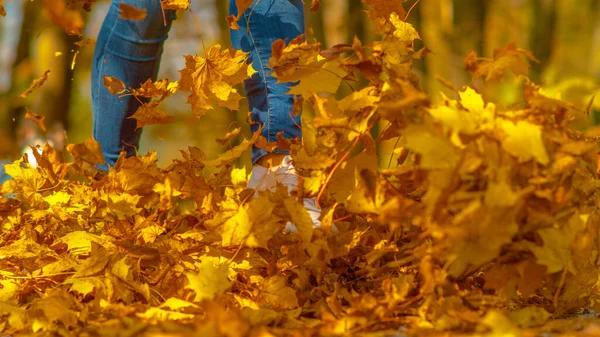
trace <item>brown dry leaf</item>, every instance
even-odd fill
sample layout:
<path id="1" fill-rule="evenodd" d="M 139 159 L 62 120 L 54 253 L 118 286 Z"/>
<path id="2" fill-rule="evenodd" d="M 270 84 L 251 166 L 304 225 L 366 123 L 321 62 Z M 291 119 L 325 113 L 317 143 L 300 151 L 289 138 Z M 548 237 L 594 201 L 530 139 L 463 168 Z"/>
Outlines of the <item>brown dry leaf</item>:
<path id="1" fill-rule="evenodd" d="M 66 31 L 70 35 L 74 35 L 81 36 L 83 33 L 83 29 L 85 22 L 81 13 L 77 10 L 69 8 L 69 6 L 66 0 L 44 0 L 44 8 L 45 12 L 50 18 L 52 20 Z"/>
<path id="2" fill-rule="evenodd" d="M 166 79 L 158 80 L 154 82 L 150 79 L 142 84 L 140 88 L 131 88 L 130 90 L 132 94 L 138 97 L 155 98 L 167 96 L 176 92 L 179 86 L 179 82 L 170 82 Z"/>
<path id="3" fill-rule="evenodd" d="M 202 162 L 206 165 L 216 167 L 222 167 L 231 163 L 236 160 L 246 151 L 254 144 L 256 143 L 261 135 L 262 128 L 255 132 L 251 139 L 244 139 L 240 144 L 228 151 L 219 155 L 216 159 L 210 160 L 205 160 Z"/>
<path id="4" fill-rule="evenodd" d="M 321 4 L 320 0 L 313 0 L 311 1 L 310 10 L 311 12 L 315 12 L 318 11 L 321 5 Z"/>
<path id="5" fill-rule="evenodd" d="M 258 139 L 254 145 L 259 148 L 263 149 L 269 152 L 273 152 L 277 147 L 277 142 L 268 142 L 266 138 L 265 137 L 261 135 Z"/>
<path id="6" fill-rule="evenodd" d="M 402 4 L 403 1 L 375 0 L 361 0 L 364 4 L 372 8 L 372 12 L 378 17 L 389 19 L 392 13 L 396 13 L 402 20 L 406 16 L 406 12 Z"/>
<path id="7" fill-rule="evenodd" d="M 231 15 L 227 17 L 227 20 L 229 24 L 229 28 L 234 30 L 238 30 L 240 28 L 237 22 L 239 21 L 239 20 L 246 11 L 254 1 L 255 0 L 236 0 L 235 2 L 237 9 L 238 16 Z"/>
<path id="8" fill-rule="evenodd" d="M 85 38 L 79 41 L 74 42 L 75 45 L 81 48 L 85 46 L 90 44 L 91 43 L 91 39 L 89 38 Z"/>
<path id="9" fill-rule="evenodd" d="M 120 11 L 119 18 L 126 20 L 139 21 L 144 20 L 147 16 L 147 12 L 146 8 L 140 9 L 134 6 L 124 3 L 119 3 L 119 9 Z"/>
<path id="10" fill-rule="evenodd" d="M 510 42 L 503 47 L 494 50 L 493 60 L 478 60 L 477 56 L 474 51 L 470 53 L 465 60 L 466 69 L 473 72 L 473 82 L 482 76 L 487 81 L 500 79 L 504 74 L 506 70 L 509 70 L 516 76 L 522 75 L 527 76 L 530 65 L 523 57 L 535 62 L 539 62 L 531 52 L 517 47 L 515 42 Z"/>
<path id="11" fill-rule="evenodd" d="M 75 161 L 83 161 L 93 165 L 98 164 L 103 164 L 105 161 L 100 145 L 94 138 L 90 137 L 80 144 L 70 144 L 67 146 L 67 150 L 74 157 Z"/>
<path id="12" fill-rule="evenodd" d="M 136 119 L 137 123 L 136 129 L 141 128 L 147 125 L 168 124 L 172 123 L 175 119 L 173 116 L 169 115 L 163 110 L 158 108 L 160 101 L 151 101 L 153 102 L 146 103 L 140 106 L 135 113 L 128 118 Z"/>
<path id="13" fill-rule="evenodd" d="M 3 1 L 5 0 L 0 0 L 0 16 L 6 16 L 6 12 L 4 7 L 3 6 Z"/>
<path id="14" fill-rule="evenodd" d="M 104 75 L 103 77 L 104 85 L 109 91 L 112 95 L 117 95 L 122 93 L 125 92 L 126 88 L 124 83 L 120 80 L 115 77 L 109 76 Z"/>
<path id="15" fill-rule="evenodd" d="M 31 111 L 26 106 L 26 109 L 25 118 L 33 121 L 38 127 L 44 131 L 46 131 L 46 128 L 44 123 L 45 117 L 44 115 L 40 115 L 36 114 Z"/>
<path id="16" fill-rule="evenodd" d="M 27 98 L 33 91 L 36 88 L 40 87 L 47 81 L 49 76 L 51 72 L 52 71 L 48 70 L 44 73 L 44 75 L 39 78 L 35 79 L 28 89 L 19 96 L 19 97 L 23 98 Z"/>
<path id="17" fill-rule="evenodd" d="M 239 135 L 241 132 L 241 128 L 239 127 L 231 131 L 227 132 L 223 138 L 217 138 L 216 140 L 220 145 L 224 145 L 229 142 L 235 137 Z"/>
<path id="18" fill-rule="evenodd" d="M 222 50 L 218 44 L 211 47 L 206 53 L 206 57 L 186 55 L 186 65 L 185 69 L 181 70 L 180 90 L 191 92 L 188 101 L 192 106 L 193 113 L 198 117 L 204 115 L 207 110 L 213 109 L 213 103 L 233 110 L 239 110 L 239 101 L 243 98 L 233 86 L 240 83 L 247 78 L 251 77 L 256 71 L 247 62 L 248 53 L 238 50 L 231 49 Z"/>

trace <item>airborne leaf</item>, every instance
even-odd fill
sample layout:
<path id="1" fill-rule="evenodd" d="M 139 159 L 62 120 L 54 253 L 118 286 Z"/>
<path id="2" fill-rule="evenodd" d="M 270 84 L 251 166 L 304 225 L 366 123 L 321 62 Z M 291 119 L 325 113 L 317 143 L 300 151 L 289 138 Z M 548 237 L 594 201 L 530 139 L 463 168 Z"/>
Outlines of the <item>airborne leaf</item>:
<path id="1" fill-rule="evenodd" d="M 186 55 L 186 68 L 181 71 L 180 90 L 190 92 L 188 101 L 192 106 L 193 113 L 198 117 L 204 115 L 206 111 L 214 108 L 213 103 L 234 110 L 239 110 L 239 101 L 243 98 L 233 86 L 240 83 L 247 78 L 252 76 L 255 72 L 251 65 L 247 64 L 248 53 L 242 51 L 231 49 L 222 50 L 221 45 L 215 45 L 208 50 L 205 57 Z"/>

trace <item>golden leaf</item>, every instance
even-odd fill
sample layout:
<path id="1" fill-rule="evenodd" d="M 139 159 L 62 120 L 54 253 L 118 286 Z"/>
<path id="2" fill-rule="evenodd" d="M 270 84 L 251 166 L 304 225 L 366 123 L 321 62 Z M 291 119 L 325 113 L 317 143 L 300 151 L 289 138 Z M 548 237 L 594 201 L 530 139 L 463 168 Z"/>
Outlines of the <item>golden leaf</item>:
<path id="1" fill-rule="evenodd" d="M 295 290 L 286 285 L 286 277 L 274 276 L 264 280 L 260 287 L 260 296 L 259 301 L 268 308 L 276 310 L 286 310 L 293 309 L 298 307 L 298 300 Z"/>
<path id="2" fill-rule="evenodd" d="M 81 161 L 86 162 L 93 165 L 106 163 L 105 161 L 100 144 L 93 138 L 89 136 L 83 143 L 77 144 L 70 144 L 67 146 L 67 150 L 74 157 L 75 161 Z"/>
<path id="3" fill-rule="evenodd" d="M 161 0 L 161 2 L 163 9 L 167 10 L 187 10 L 190 4 L 190 0 Z"/>
<path id="4" fill-rule="evenodd" d="M 141 128 L 147 125 L 151 125 L 168 124 L 173 123 L 175 119 L 173 116 L 169 115 L 161 109 L 157 108 L 161 101 L 154 101 L 142 104 L 136 111 L 135 113 L 128 118 L 136 119 L 136 129 Z"/>
<path id="5" fill-rule="evenodd" d="M 518 121 L 516 124 L 510 121 L 505 121 L 501 121 L 501 126 L 506 135 L 506 139 L 503 141 L 502 145 L 504 149 L 515 156 L 521 161 L 526 161 L 534 159 L 541 164 L 544 165 L 548 164 L 550 160 L 544 144 L 541 127 L 525 121 Z"/>
<path id="6" fill-rule="evenodd" d="M 185 272 L 188 282 L 185 289 L 191 289 L 195 294 L 194 301 L 197 302 L 205 300 L 210 300 L 221 294 L 230 288 L 232 283 L 228 278 L 229 270 L 229 266 L 225 264 L 220 265 L 216 265 L 215 262 L 209 259 L 203 259 L 203 261 L 197 264 L 198 272 Z"/>
<path id="7" fill-rule="evenodd" d="M 252 76 L 255 72 L 251 65 L 247 64 L 248 53 L 238 50 L 230 49 L 222 50 L 218 44 L 211 47 L 207 52 L 205 57 L 186 55 L 186 68 L 180 71 L 181 77 L 179 84 L 180 90 L 191 92 L 187 102 L 192 105 L 193 113 L 199 117 L 204 115 L 205 111 L 213 109 L 213 103 L 233 110 L 239 110 L 239 101 L 243 98 L 233 86 L 240 83 L 247 78 Z"/>
<path id="8" fill-rule="evenodd" d="M 282 229 L 282 224 L 276 217 L 271 216 L 275 205 L 265 196 L 260 196 L 252 200 L 247 204 L 241 206 L 233 216 L 223 224 L 222 243 L 223 247 L 232 246 L 245 245 L 249 247 L 258 247 L 267 248 L 267 241 L 276 233 Z"/>

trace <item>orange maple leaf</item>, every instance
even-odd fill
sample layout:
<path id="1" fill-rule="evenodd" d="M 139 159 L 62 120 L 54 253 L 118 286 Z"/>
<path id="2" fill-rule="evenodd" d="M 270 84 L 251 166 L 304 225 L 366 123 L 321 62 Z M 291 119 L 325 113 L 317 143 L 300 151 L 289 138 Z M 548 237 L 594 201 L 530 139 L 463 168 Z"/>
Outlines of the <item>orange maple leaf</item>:
<path id="1" fill-rule="evenodd" d="M 493 60 L 480 60 L 475 52 L 471 52 L 465 59 L 465 65 L 467 70 L 473 72 L 473 82 L 480 77 L 484 77 L 486 81 L 497 80 L 503 76 L 506 70 L 509 70 L 516 76 L 522 75 L 527 77 L 530 64 L 521 56 L 524 56 L 530 60 L 535 62 L 539 62 L 531 52 L 517 47 L 515 42 L 510 42 L 503 47 L 494 50 Z"/>
<path id="2" fill-rule="evenodd" d="M 211 47 L 207 52 L 206 57 L 186 55 L 186 67 L 181 71 L 180 90 L 191 92 L 187 102 L 192 105 L 193 113 L 199 117 L 204 115 L 205 111 L 213 109 L 213 103 L 233 110 L 239 110 L 239 101 L 243 98 L 240 94 L 233 86 L 240 83 L 247 78 L 252 76 L 256 71 L 246 61 L 249 54 L 240 50 L 228 49 L 222 50 L 218 44 Z"/>
<path id="3" fill-rule="evenodd" d="M 119 6 L 120 12 L 121 10 L 119 17 L 122 19 L 135 21 L 139 21 L 144 20 L 147 16 L 147 11 L 144 7 L 144 9 L 140 9 L 134 6 L 128 4 L 122 3 L 120 3 Z"/>

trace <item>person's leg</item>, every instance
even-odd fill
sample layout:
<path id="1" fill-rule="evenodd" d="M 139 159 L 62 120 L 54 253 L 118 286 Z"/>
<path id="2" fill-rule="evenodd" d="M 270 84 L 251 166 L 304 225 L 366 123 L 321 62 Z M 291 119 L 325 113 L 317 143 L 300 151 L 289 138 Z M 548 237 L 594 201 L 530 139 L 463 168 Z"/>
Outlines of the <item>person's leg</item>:
<path id="1" fill-rule="evenodd" d="M 128 156 L 135 154 L 141 134 L 141 129 L 136 129 L 136 119 L 127 119 L 140 107 L 140 102 L 133 96 L 120 97 L 111 94 L 103 84 L 103 76 L 113 76 L 123 81 L 127 87 L 138 87 L 148 79 L 156 80 L 164 42 L 167 38 L 172 21 L 175 17 L 175 11 L 164 11 L 164 17 L 159 0 L 113 0 L 98 37 L 93 58 L 91 83 L 92 89 L 93 137 L 100 143 L 106 162 L 110 165 L 114 165 L 122 149 L 126 150 Z M 147 17 L 143 20 L 137 21 L 121 19 L 120 14 L 119 3 L 125 3 L 147 11 Z"/>
<path id="2" fill-rule="evenodd" d="M 262 135 L 270 142 L 275 142 L 278 131 L 283 131 L 283 137 L 289 139 L 301 137 L 300 117 L 292 116 L 293 96 L 287 93 L 292 83 L 282 84 L 269 74 L 272 70 L 267 65 L 272 53 L 272 44 L 275 40 L 282 39 L 288 42 L 305 32 L 304 21 L 304 9 L 302 0 L 259 0 L 254 2 L 241 18 L 239 22 L 240 30 L 231 30 L 231 41 L 234 48 L 251 53 L 250 57 L 253 67 L 257 72 L 252 78 L 245 81 L 245 88 L 252 119 L 255 124 L 251 125 L 251 129 L 254 133 L 260 125 L 264 125 Z M 252 163 L 256 163 L 268 153 L 264 150 L 254 147 L 252 154 Z M 234 0 L 230 0 L 230 14 L 238 15 Z M 277 153 L 287 154 L 286 151 L 276 150 Z"/>
<path id="3" fill-rule="evenodd" d="M 231 30 L 231 41 L 234 48 L 249 52 L 252 66 L 258 72 L 244 83 L 253 123 L 250 128 L 254 132 L 263 124 L 262 135 L 270 142 L 274 142 L 278 132 L 283 131 L 283 137 L 289 139 L 301 137 L 300 117 L 292 115 L 294 99 L 288 92 L 295 83 L 280 83 L 270 74 L 272 70 L 267 65 L 272 53 L 272 45 L 275 40 L 282 39 L 288 42 L 304 33 L 304 9 L 302 0 L 256 0 L 244 14 L 239 22 L 240 30 Z M 290 192 L 298 186 L 298 178 L 293 163 L 287 151 L 277 150 L 275 154 L 269 154 L 264 150 L 253 146 L 252 161 L 254 165 L 248 187 L 259 191 L 268 189 L 274 190 L 276 182 L 285 185 Z M 320 208 L 316 206 L 315 198 L 304 198 L 303 203 L 315 227 L 320 227 Z M 230 15 L 238 15 L 234 0 L 230 0 Z M 295 225 L 288 223 L 285 231 L 296 231 Z"/>

